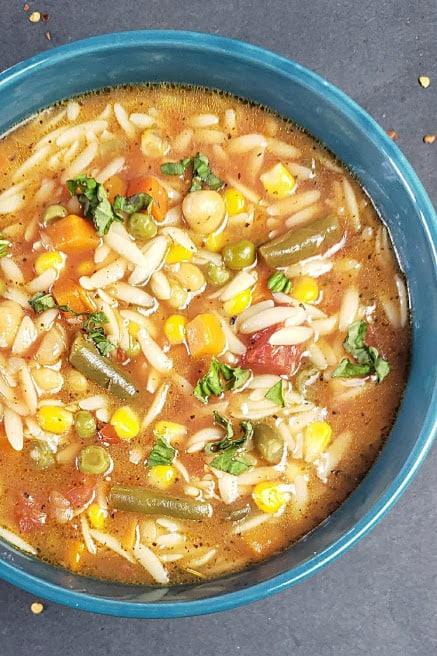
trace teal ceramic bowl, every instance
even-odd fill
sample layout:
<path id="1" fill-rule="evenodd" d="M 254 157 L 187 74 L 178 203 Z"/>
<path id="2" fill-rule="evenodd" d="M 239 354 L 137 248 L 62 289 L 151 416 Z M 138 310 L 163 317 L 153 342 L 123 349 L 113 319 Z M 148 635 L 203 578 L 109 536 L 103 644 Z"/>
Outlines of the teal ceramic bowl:
<path id="1" fill-rule="evenodd" d="M 41 108 L 64 98 L 91 90 L 119 84 L 164 81 L 218 88 L 265 105 L 299 124 L 325 144 L 355 173 L 383 216 L 393 239 L 401 265 L 407 277 L 411 304 L 413 337 L 411 370 L 405 395 L 395 424 L 381 455 L 362 483 L 340 508 L 311 534 L 281 554 L 245 571 L 196 585 L 165 588 L 135 587 L 84 578 L 46 564 L 24 554 L 4 543 L 0 543 L 0 576 L 25 590 L 62 604 L 99 613 L 142 618 L 165 618 L 209 613 L 252 602 L 282 590 L 313 574 L 345 552 L 375 525 L 406 489 L 422 463 L 436 433 L 437 405 L 437 345 L 432 327 L 437 326 L 437 219 L 427 195 L 407 161 L 381 128 L 354 102 L 330 84 L 298 64 L 251 45 L 214 36 L 183 32 L 149 31 L 105 35 L 55 49 L 21 63 L 0 75 L 0 134 Z"/>

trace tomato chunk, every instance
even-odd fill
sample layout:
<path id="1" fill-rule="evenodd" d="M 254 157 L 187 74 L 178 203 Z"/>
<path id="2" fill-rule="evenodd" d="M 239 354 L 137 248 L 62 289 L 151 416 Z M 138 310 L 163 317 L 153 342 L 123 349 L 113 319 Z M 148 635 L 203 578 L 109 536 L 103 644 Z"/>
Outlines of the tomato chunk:
<path id="1" fill-rule="evenodd" d="M 257 373 L 268 373 L 278 375 L 293 375 L 298 369 L 304 349 L 304 345 L 272 345 L 268 343 L 271 336 L 278 328 L 278 326 L 273 326 L 252 334 L 249 343 L 246 354 L 242 357 L 242 366 L 253 369 Z"/>
<path id="2" fill-rule="evenodd" d="M 30 493 L 25 492 L 18 495 L 14 509 L 14 518 L 20 530 L 25 533 L 32 533 L 42 528 L 42 526 L 46 524 L 47 518 L 44 501 L 40 498 Z"/>
<path id="3" fill-rule="evenodd" d="M 77 509 L 87 505 L 93 500 L 95 493 L 94 488 L 91 486 L 83 484 L 72 488 L 65 493 L 65 497 L 69 502 L 71 504 L 72 508 Z"/>

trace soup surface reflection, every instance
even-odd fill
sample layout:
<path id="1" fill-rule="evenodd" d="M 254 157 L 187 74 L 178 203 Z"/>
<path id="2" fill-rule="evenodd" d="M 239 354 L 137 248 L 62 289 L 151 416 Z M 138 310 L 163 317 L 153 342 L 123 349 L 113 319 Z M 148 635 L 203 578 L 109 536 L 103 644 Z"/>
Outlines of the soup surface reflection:
<path id="1" fill-rule="evenodd" d="M 78 573 L 140 584 L 170 584 L 197 581 L 246 567 L 289 546 L 327 517 L 358 484 L 377 456 L 394 421 L 406 381 L 410 338 L 407 291 L 385 228 L 367 195 L 330 153 L 299 128 L 269 112 L 229 96 L 200 89 L 155 86 L 113 89 L 66 102 L 44 111 L 5 136 L 0 143 L 0 536 L 29 553 Z"/>

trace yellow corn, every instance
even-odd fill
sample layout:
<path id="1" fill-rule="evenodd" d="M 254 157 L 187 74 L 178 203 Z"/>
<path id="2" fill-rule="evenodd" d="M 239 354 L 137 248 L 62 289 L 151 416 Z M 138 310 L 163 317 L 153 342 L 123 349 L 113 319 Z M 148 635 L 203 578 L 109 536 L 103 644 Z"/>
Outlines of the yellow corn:
<path id="1" fill-rule="evenodd" d="M 238 214 L 244 210 L 246 202 L 245 198 L 241 192 L 233 188 L 228 188 L 223 194 L 223 198 L 228 215 L 233 216 Z"/>
<path id="2" fill-rule="evenodd" d="M 284 198 L 292 192 L 296 184 L 295 179 L 284 165 L 279 163 L 259 177 L 265 189 L 268 194 L 277 198 Z"/>
<path id="3" fill-rule="evenodd" d="M 182 344 L 185 340 L 185 326 L 188 320 L 182 315 L 175 314 L 168 317 L 164 324 L 164 332 L 167 339 L 171 345 Z"/>
<path id="4" fill-rule="evenodd" d="M 297 300 L 304 303 L 309 303 L 314 301 L 318 298 L 319 294 L 319 287 L 316 279 L 310 276 L 303 276 L 293 280 L 293 286 L 291 296 Z"/>
<path id="5" fill-rule="evenodd" d="M 116 433 L 121 439 L 131 439 L 137 436 L 140 431 L 140 422 L 138 416 L 135 411 L 128 406 L 122 406 L 115 411 L 111 418 L 110 423 L 113 426 Z"/>
<path id="6" fill-rule="evenodd" d="M 69 430 L 73 423 L 73 414 L 64 408 L 59 406 L 44 405 L 37 411 L 37 422 L 41 429 L 45 431 L 57 434 L 61 434 Z"/>
<path id="7" fill-rule="evenodd" d="M 257 506 L 262 512 L 269 513 L 275 513 L 283 507 L 288 502 L 288 495 L 280 489 L 280 484 L 268 481 L 264 481 L 256 485 L 253 491 L 253 498 Z"/>
<path id="8" fill-rule="evenodd" d="M 221 232 L 217 232 L 209 234 L 206 239 L 205 245 L 208 250 L 212 252 L 220 252 L 226 243 L 226 233 L 222 230 Z"/>
<path id="9" fill-rule="evenodd" d="M 316 421 L 307 425 L 304 430 L 304 459 L 308 462 L 312 462 L 325 450 L 329 443 L 332 435 L 332 429 L 329 423 L 322 421 Z"/>
<path id="10" fill-rule="evenodd" d="M 169 443 L 173 444 L 177 442 L 187 434 L 187 429 L 184 425 L 177 423 L 169 421 L 161 420 L 156 423 L 154 427 L 154 433 L 156 437 L 161 437 L 168 441 Z"/>
<path id="11" fill-rule="evenodd" d="M 139 330 L 140 330 L 140 325 L 135 322 L 131 321 L 129 321 L 128 327 L 128 331 L 130 335 L 134 338 L 136 338 Z"/>
<path id="12" fill-rule="evenodd" d="M 66 547 L 64 559 L 65 565 L 69 570 L 76 571 L 79 569 L 80 563 L 85 550 L 85 545 L 82 541 L 78 540 L 73 540 L 68 542 Z"/>
<path id="13" fill-rule="evenodd" d="M 166 489 L 175 481 L 177 473 L 176 469 L 170 465 L 157 465 L 150 468 L 148 472 L 148 479 L 151 484 L 156 487 L 160 489 Z"/>
<path id="14" fill-rule="evenodd" d="M 64 265 L 64 259 L 62 255 L 57 251 L 46 252 L 39 255 L 35 261 L 34 267 L 37 274 L 40 275 L 48 269 L 52 268 L 58 271 L 62 269 Z"/>
<path id="15" fill-rule="evenodd" d="M 98 504 L 94 503 L 90 505 L 87 511 L 88 516 L 91 524 L 95 529 L 101 530 L 104 526 L 107 515 L 107 511 Z"/>
<path id="16" fill-rule="evenodd" d="M 251 289 L 246 289 L 236 295 L 224 303 L 224 310 L 228 316 L 232 316 L 240 314 L 245 309 L 250 306 L 252 297 L 252 293 Z"/>
<path id="17" fill-rule="evenodd" d="M 192 259 L 193 255 L 192 251 L 177 243 L 174 243 L 171 247 L 167 254 L 166 259 L 166 264 L 173 264 L 184 261 Z"/>
<path id="18" fill-rule="evenodd" d="M 95 264 L 93 260 L 82 260 L 77 266 L 76 270 L 78 275 L 83 276 L 90 276 L 95 270 Z"/>

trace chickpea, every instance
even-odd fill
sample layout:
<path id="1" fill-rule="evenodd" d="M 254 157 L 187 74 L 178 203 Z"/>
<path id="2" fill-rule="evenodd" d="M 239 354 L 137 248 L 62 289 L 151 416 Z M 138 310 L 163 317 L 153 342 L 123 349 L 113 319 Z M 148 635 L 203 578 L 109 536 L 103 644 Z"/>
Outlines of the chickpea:
<path id="1" fill-rule="evenodd" d="M 182 210 L 184 217 L 192 230 L 198 233 L 205 234 L 210 234 L 218 229 L 222 223 L 225 216 L 225 205 L 221 195 L 217 192 L 213 190 L 200 190 L 189 193 L 184 199 L 182 206 Z"/>
<path id="2" fill-rule="evenodd" d="M 178 271 L 173 274 L 187 290 L 191 292 L 199 292 L 205 285 L 205 278 L 203 274 L 197 266 L 189 262 L 182 262 L 179 266 Z"/>
<path id="3" fill-rule="evenodd" d="M 0 315 L 1 319 L 0 330 L 0 348 L 10 348 L 14 341 L 21 322 L 24 315 L 24 311 L 20 305 L 14 301 L 6 300 L 0 303 Z"/>

